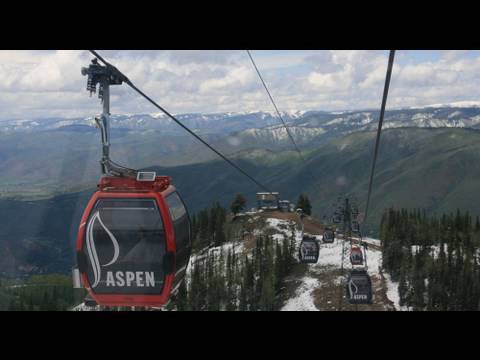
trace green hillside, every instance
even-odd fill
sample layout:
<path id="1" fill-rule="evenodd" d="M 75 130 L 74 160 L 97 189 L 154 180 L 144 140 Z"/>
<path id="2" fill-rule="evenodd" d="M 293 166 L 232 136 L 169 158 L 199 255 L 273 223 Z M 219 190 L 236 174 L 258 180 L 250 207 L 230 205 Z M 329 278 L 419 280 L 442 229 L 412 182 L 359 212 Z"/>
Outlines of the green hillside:
<path id="1" fill-rule="evenodd" d="M 383 209 L 393 206 L 397 208 L 426 208 L 430 213 L 454 211 L 458 208 L 480 216 L 480 197 L 476 190 L 480 184 L 480 132 L 466 129 L 431 129 L 406 128 L 385 130 L 382 137 L 369 219 L 366 224 L 367 230 L 377 231 Z M 291 151 L 247 150 L 236 154 L 235 161 L 243 168 L 269 187 L 273 191 L 279 191 L 284 199 L 296 200 L 300 193 L 306 193 L 312 201 L 314 216 L 331 215 L 331 207 L 340 193 L 346 193 L 357 198 L 361 211 L 365 203 L 375 134 L 366 132 L 352 134 L 325 144 L 313 151 L 304 153 L 308 164 L 303 164 L 296 153 Z M 91 190 L 61 195 L 48 199 L 36 201 L 0 200 L 0 272 L 18 273 L 21 266 L 28 272 L 68 271 L 73 258 L 73 246 L 76 230 L 82 210 L 95 186 L 92 182 Z M 210 205 L 214 201 L 218 201 L 227 206 L 236 192 L 242 192 L 249 200 L 248 207 L 254 207 L 255 192 L 261 190 L 221 160 L 206 162 L 167 168 L 153 168 L 160 174 L 168 174 L 172 177 L 192 213 Z M 313 173 L 315 181 L 308 175 L 309 170 Z"/>

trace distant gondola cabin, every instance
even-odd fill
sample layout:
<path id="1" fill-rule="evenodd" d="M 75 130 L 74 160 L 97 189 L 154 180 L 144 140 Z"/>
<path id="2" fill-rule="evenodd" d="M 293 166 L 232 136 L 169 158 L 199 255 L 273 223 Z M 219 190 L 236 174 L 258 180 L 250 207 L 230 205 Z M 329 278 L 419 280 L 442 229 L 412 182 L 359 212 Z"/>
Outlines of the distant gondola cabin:
<path id="1" fill-rule="evenodd" d="M 286 200 L 280 200 L 279 203 L 279 207 L 280 211 L 285 212 L 290 212 L 291 210 L 290 201 Z"/>
<path id="2" fill-rule="evenodd" d="M 299 258 L 301 263 L 317 263 L 319 256 L 320 247 L 318 242 L 315 236 L 304 235 L 301 243 L 299 249 Z"/>
<path id="3" fill-rule="evenodd" d="M 372 286 L 371 278 L 365 270 L 357 270 L 353 269 L 348 276 L 346 287 L 347 299 L 350 304 L 371 304 L 373 299 Z"/>
<path id="4" fill-rule="evenodd" d="M 335 240 L 335 232 L 330 228 L 326 228 L 323 235 L 322 239 L 324 243 L 333 243 Z"/>
<path id="5" fill-rule="evenodd" d="M 363 265 L 363 254 L 361 248 L 355 246 L 351 248 L 350 260 L 351 260 L 352 265 Z"/>

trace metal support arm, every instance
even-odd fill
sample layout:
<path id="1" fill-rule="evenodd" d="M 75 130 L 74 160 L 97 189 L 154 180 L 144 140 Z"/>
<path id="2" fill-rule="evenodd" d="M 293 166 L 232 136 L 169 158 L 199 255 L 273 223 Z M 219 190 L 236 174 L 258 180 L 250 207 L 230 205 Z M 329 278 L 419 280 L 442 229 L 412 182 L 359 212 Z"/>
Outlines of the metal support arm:
<path id="1" fill-rule="evenodd" d="M 96 93 L 98 84 L 98 96 L 101 100 L 103 105 L 103 113 L 99 116 L 95 117 L 96 126 L 101 130 L 102 149 L 101 168 L 104 175 L 124 177 L 136 177 L 138 172 L 137 170 L 127 168 L 113 162 L 110 158 L 110 85 L 120 85 L 127 80 L 117 69 L 111 66 L 103 66 L 98 63 L 97 59 L 93 59 L 92 62 L 88 68 L 82 68 L 81 74 L 88 77 L 87 90 L 91 95 Z"/>

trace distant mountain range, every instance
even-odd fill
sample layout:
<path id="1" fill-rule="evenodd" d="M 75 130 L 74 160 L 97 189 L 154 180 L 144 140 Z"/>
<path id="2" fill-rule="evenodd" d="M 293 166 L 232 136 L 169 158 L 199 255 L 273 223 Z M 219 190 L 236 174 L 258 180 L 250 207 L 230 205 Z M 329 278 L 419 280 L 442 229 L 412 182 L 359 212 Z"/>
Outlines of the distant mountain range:
<path id="1" fill-rule="evenodd" d="M 205 133 L 227 133 L 244 130 L 249 128 L 269 126 L 279 123 L 275 116 L 271 113 L 265 112 L 248 112 L 244 113 L 225 113 L 203 114 L 181 114 L 175 115 L 178 120 L 198 132 Z M 59 129 L 67 127 L 73 130 L 72 126 L 80 126 L 76 129 L 82 129 L 82 127 L 89 127 L 94 128 L 95 124 L 92 117 L 86 118 L 74 118 L 70 119 L 54 118 L 18 120 L 8 120 L 0 122 L 0 132 L 8 133 L 17 132 L 28 132 L 45 131 Z M 111 117 L 111 124 L 112 128 L 119 128 L 142 131 L 147 130 L 160 130 L 170 133 L 184 133 L 184 130 L 179 127 L 175 122 L 162 113 L 154 114 L 134 114 L 136 115 L 114 114 Z M 285 119 L 290 121 L 302 116 L 303 112 L 283 112 L 282 115 Z"/>
<path id="2" fill-rule="evenodd" d="M 65 119 L 53 119 L 0 121 L 0 197 L 40 198 L 87 188 L 96 181 L 99 174 L 100 136 L 91 119 Z M 145 114 L 141 115 L 112 115 L 112 159 L 131 167 L 164 166 L 177 166 L 200 163 L 216 159 L 216 155 L 188 134 L 179 126 L 162 114 Z M 177 115 L 178 119 L 198 133 L 216 148 L 231 156 L 237 153 L 261 149 L 275 152 L 289 150 L 293 148 L 286 131 L 275 114 L 267 112 L 246 112 L 244 113 L 186 114 Z M 378 122 L 378 111 L 323 112 L 319 111 L 301 112 L 295 111 L 282 114 L 300 148 L 307 152 L 315 149 L 331 140 L 340 138 L 353 133 L 376 130 Z M 480 127 L 480 108 L 473 103 L 455 103 L 418 108 L 391 110 L 386 113 L 384 129 L 413 127 L 422 128 L 469 128 L 476 129 Z"/>
<path id="3" fill-rule="evenodd" d="M 385 117 L 385 127 L 406 127 L 478 127 L 480 123 L 480 106 L 474 102 L 460 102 L 449 104 L 439 104 L 422 107 L 388 110 Z M 175 115 L 178 120 L 195 131 L 202 134 L 228 134 L 253 129 L 273 128 L 281 123 L 275 112 L 255 112 L 200 114 L 179 114 Z M 378 121 L 378 110 L 373 110 L 338 112 L 314 111 L 303 112 L 299 111 L 281 112 L 283 119 L 291 126 L 305 128 L 314 128 L 330 137 L 330 133 L 347 132 L 373 129 Z M 0 122 L 0 133 L 51 131 L 60 129 L 83 132 L 96 127 L 92 118 L 54 118 L 15 120 L 5 120 Z M 115 129 L 125 129 L 138 131 L 153 130 L 160 130 L 170 134 L 184 134 L 184 130 L 162 113 L 149 114 L 121 115 L 114 114 L 111 118 L 111 126 Z"/>

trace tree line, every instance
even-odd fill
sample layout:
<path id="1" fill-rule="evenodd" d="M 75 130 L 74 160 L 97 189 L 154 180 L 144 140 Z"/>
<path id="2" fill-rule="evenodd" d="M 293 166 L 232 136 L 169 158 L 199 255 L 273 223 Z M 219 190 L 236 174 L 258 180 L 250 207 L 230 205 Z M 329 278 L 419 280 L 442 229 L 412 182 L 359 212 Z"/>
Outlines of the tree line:
<path id="1" fill-rule="evenodd" d="M 382 242 L 383 262 L 383 268 L 390 273 L 392 280 L 399 282 L 398 289 L 400 300 L 400 305 L 410 307 L 414 310 L 479 310 L 480 298 L 480 269 L 479 258 L 480 236 L 480 223 L 479 218 L 473 219 L 468 212 L 458 212 L 439 216 L 427 216 L 425 210 L 389 209 L 383 215 L 380 228 L 380 238 Z"/>
<path id="2" fill-rule="evenodd" d="M 248 221 L 237 223 L 227 221 L 227 210 L 216 201 L 211 207 L 202 210 L 192 216 L 192 234 L 194 253 L 189 267 L 190 271 L 185 280 L 180 287 L 178 293 L 170 307 L 182 311 L 216 311 L 220 310 L 237 311 L 276 310 L 281 304 L 280 294 L 286 277 L 296 262 L 295 257 L 295 225 L 291 229 L 291 236 L 279 241 L 266 234 L 255 236 L 255 246 L 249 255 L 243 254 L 235 250 L 238 246 L 242 246 L 242 241 L 245 234 L 252 235 L 255 225 Z M 230 206 L 230 211 L 234 216 L 246 208 L 246 199 L 240 194 L 236 194 Z M 311 207 L 308 197 L 302 194 L 299 198 L 297 207 L 301 207 L 310 215 Z M 221 247 L 228 242 L 229 246 Z"/>
<path id="3" fill-rule="evenodd" d="M 49 275 L 36 275 L 31 277 L 25 281 L 17 281 L 9 279 L 0 279 L 0 310 L 7 311 L 60 311 L 70 309 L 74 304 L 78 303 L 80 297 L 77 290 L 73 289 L 71 277 L 57 274 L 51 274 Z"/>
<path id="4" fill-rule="evenodd" d="M 206 256 L 197 256 L 192 262 L 189 276 L 182 284 L 175 302 L 176 308 L 181 311 L 217 311 L 221 310 L 232 311 L 267 311 L 276 310 L 281 303 L 279 295 L 284 285 L 285 278 L 291 270 L 294 263 L 295 241 L 291 238 L 286 238 L 281 241 L 274 241 L 271 236 L 259 236 L 256 240 L 255 249 L 248 255 L 239 254 L 235 250 L 235 245 L 230 246 L 225 252 L 221 247 L 218 252 L 212 251 L 208 252 Z"/>
<path id="5" fill-rule="evenodd" d="M 191 219 L 192 231 L 193 250 L 196 251 L 215 246 L 220 246 L 226 242 L 231 240 L 235 226 L 231 226 L 227 221 L 227 209 L 221 206 L 219 202 L 215 202 L 209 207 L 204 209 L 193 215 Z M 235 216 L 246 208 L 247 200 L 242 194 L 238 193 L 235 196 L 230 205 L 230 211 Z M 296 208 L 301 208 L 306 215 L 312 215 L 312 207 L 308 196 L 304 194 L 300 194 L 296 204 Z"/>
<path id="6" fill-rule="evenodd" d="M 226 231 L 225 227 L 227 216 L 226 209 L 221 206 L 217 201 L 210 207 L 202 210 L 192 216 L 191 223 L 193 250 L 195 251 L 203 249 L 207 247 L 215 246 L 219 246 L 225 243 L 226 239 Z"/>

